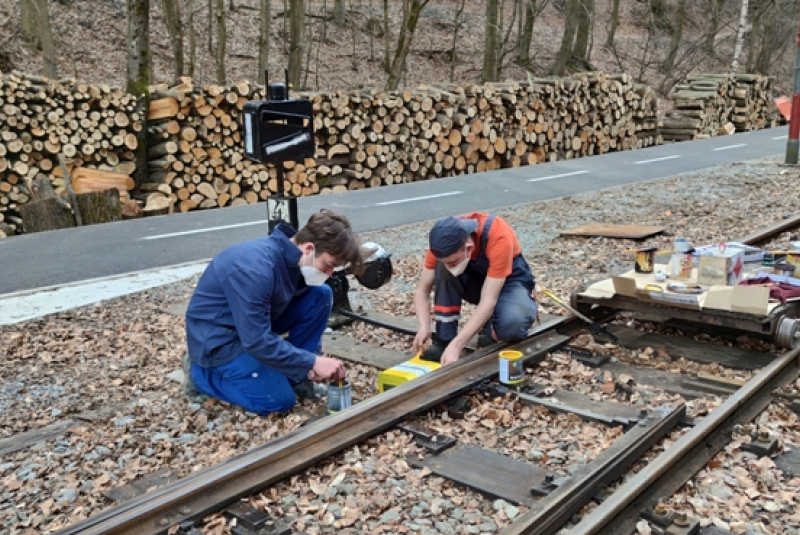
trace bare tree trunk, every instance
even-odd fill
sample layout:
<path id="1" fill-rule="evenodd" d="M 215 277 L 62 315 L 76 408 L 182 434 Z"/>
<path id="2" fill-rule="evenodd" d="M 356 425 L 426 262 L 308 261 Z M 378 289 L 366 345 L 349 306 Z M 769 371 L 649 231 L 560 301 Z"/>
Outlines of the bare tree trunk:
<path id="1" fill-rule="evenodd" d="M 521 66 L 526 67 L 530 66 L 530 49 L 533 38 L 533 34 L 536 15 L 536 0 L 523 0 L 524 8 L 524 14 L 520 21 L 521 25 L 518 44 L 516 62 Z"/>
<path id="2" fill-rule="evenodd" d="M 188 71 L 187 73 L 189 77 L 194 77 L 196 60 L 196 36 L 194 23 L 195 7 L 195 0 L 188 0 L 187 7 L 188 12 L 187 25 L 189 52 L 189 60 Z"/>
<path id="3" fill-rule="evenodd" d="M 662 72 L 667 73 L 673 69 L 683 36 L 682 34 L 686 15 L 686 0 L 679 0 L 676 14 L 674 20 L 673 30 L 671 36 L 669 52 L 662 65 Z"/>
<path id="4" fill-rule="evenodd" d="M 215 15 L 214 0 L 207 0 L 207 7 L 208 15 L 207 19 L 208 23 L 207 29 L 208 41 L 208 52 L 211 57 L 214 57 L 215 50 L 213 37 L 214 35 L 214 25 Z"/>
<path id="5" fill-rule="evenodd" d="M 20 18 L 23 36 L 28 43 L 36 49 L 40 49 L 42 44 L 40 38 L 40 18 L 35 0 L 19 0 Z"/>
<path id="6" fill-rule="evenodd" d="M 430 0 L 403 0 L 404 12 L 403 22 L 399 31 L 397 45 L 394 56 L 390 66 L 386 89 L 391 90 L 397 89 L 400 78 L 404 70 L 407 57 L 411 47 L 419 18 L 422 11 Z"/>
<path id="7" fill-rule="evenodd" d="M 163 0 L 164 21 L 170 38 L 174 58 L 173 71 L 174 79 L 177 81 L 184 73 L 183 40 L 183 26 L 180 11 L 180 0 Z"/>
<path id="8" fill-rule="evenodd" d="M 303 75 L 303 79 L 302 88 L 308 88 L 308 76 L 311 69 L 311 60 L 313 49 L 314 38 L 313 33 L 313 24 L 312 20 L 307 18 L 306 27 L 307 25 L 306 34 L 307 43 L 306 52 L 306 60 L 305 62 L 306 68 Z M 355 65 L 355 46 L 353 56 Z M 320 40 L 319 47 L 322 43 Z"/>
<path id="9" fill-rule="evenodd" d="M 567 0 L 566 5 L 564 31 L 560 47 L 553 64 L 550 69 L 550 74 L 558 76 L 564 75 L 567 65 L 572 60 L 572 53 L 578 26 L 576 12 L 578 8 L 577 4 L 578 0 Z"/>
<path id="10" fill-rule="evenodd" d="M 305 35 L 305 0 L 291 0 L 290 26 L 289 71 L 289 80 L 290 84 L 295 90 L 299 90 L 302 72 L 302 66 Z"/>
<path id="11" fill-rule="evenodd" d="M 591 47 L 591 42 L 594 14 L 594 0 L 579 0 L 576 5 L 577 9 L 578 21 L 575 43 L 572 53 L 572 57 L 573 61 L 582 63 L 585 68 L 589 68 L 589 62 Z"/>
<path id="12" fill-rule="evenodd" d="M 343 26 L 346 20 L 346 9 L 345 0 L 334 0 L 334 22 L 339 26 Z"/>
<path id="13" fill-rule="evenodd" d="M 786 13 L 795 8 L 794 2 L 787 0 L 777 5 L 772 2 L 753 2 L 749 4 L 755 9 L 749 18 L 750 22 L 758 30 L 753 30 L 749 33 L 756 34 L 754 46 L 755 55 L 751 72 L 762 74 L 767 74 L 774 71 L 775 67 L 776 55 L 780 55 L 781 51 L 788 48 L 793 51 L 797 28 L 796 22 L 791 19 L 797 17 L 786 17 Z"/>
<path id="14" fill-rule="evenodd" d="M 383 12 L 384 18 L 383 22 L 384 26 L 384 70 L 388 73 L 390 72 L 391 62 L 391 48 L 390 50 L 391 37 L 388 19 L 388 0 L 383 0 Z"/>
<path id="15" fill-rule="evenodd" d="M 271 4 L 270 0 L 260 0 L 260 27 L 258 45 L 258 49 L 259 53 L 258 58 L 258 78 L 260 84 L 266 84 L 266 76 L 265 72 L 268 67 L 269 63 L 270 31 L 271 27 Z"/>
<path id="16" fill-rule="evenodd" d="M 149 40 L 149 13 L 150 9 L 149 0 L 127 0 L 127 12 L 128 17 L 127 26 L 127 91 L 133 95 L 140 96 L 149 94 L 148 88 L 151 78 L 150 66 L 151 62 L 151 54 Z"/>
<path id="17" fill-rule="evenodd" d="M 455 68 L 458 58 L 457 48 L 458 44 L 458 37 L 462 24 L 461 18 L 465 7 L 466 0 L 458 0 L 457 5 L 454 23 L 454 29 L 451 53 L 450 74 L 449 79 L 451 83 L 454 80 Z"/>
<path id="18" fill-rule="evenodd" d="M 52 29 L 50 22 L 47 0 L 35 0 L 35 5 L 36 15 L 38 19 L 37 23 L 40 32 L 39 36 L 42 52 L 45 75 L 51 78 L 57 78 L 57 62 L 53 36 Z"/>
<path id="19" fill-rule="evenodd" d="M 501 0 L 486 0 L 486 23 L 482 77 L 482 82 L 496 81 L 498 72 L 498 47 L 500 39 L 499 16 L 499 5 Z"/>
<path id="20" fill-rule="evenodd" d="M 217 0 L 216 20 L 217 40 L 215 59 L 216 75 L 217 83 L 223 86 L 226 82 L 225 64 L 226 54 L 226 23 L 225 0 Z"/>
<path id="21" fill-rule="evenodd" d="M 615 33 L 619 25 L 619 14 L 620 0 L 612 0 L 611 13 L 610 19 L 610 24 L 605 44 L 605 47 L 610 48 L 614 46 Z"/>
<path id="22" fill-rule="evenodd" d="M 127 92 L 139 97 L 139 111 L 142 117 L 143 127 L 136 135 L 138 140 L 136 152 L 136 170 L 133 177 L 137 185 L 143 183 L 147 174 L 147 147 L 146 138 L 147 126 L 146 122 L 149 99 L 149 85 L 151 81 L 151 53 L 149 39 L 149 25 L 150 5 L 149 0 L 127 0 L 127 34 L 126 38 L 127 64 L 126 88 Z"/>
<path id="23" fill-rule="evenodd" d="M 706 53 L 712 56 L 715 56 L 715 43 L 716 37 L 719 31 L 719 27 L 721 15 L 726 0 L 708 0 L 709 4 L 709 26 L 705 38 L 705 45 Z"/>
<path id="24" fill-rule="evenodd" d="M 741 0 L 740 15 L 738 28 L 733 57 L 731 65 L 731 73 L 735 74 L 738 72 L 740 64 L 740 60 L 746 34 L 749 30 L 748 20 L 747 16 L 749 8 L 749 0 Z"/>

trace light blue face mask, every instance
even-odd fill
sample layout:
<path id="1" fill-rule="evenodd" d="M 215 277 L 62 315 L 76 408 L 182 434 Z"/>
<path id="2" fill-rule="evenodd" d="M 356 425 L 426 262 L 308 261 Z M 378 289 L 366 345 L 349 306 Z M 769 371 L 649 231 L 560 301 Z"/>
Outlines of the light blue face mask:
<path id="1" fill-rule="evenodd" d="M 313 264 L 316 257 L 315 248 L 312 251 L 312 260 L 310 266 L 301 266 L 301 272 L 305 281 L 308 286 L 318 286 L 324 284 L 328 277 L 328 275 L 321 271 Z"/>

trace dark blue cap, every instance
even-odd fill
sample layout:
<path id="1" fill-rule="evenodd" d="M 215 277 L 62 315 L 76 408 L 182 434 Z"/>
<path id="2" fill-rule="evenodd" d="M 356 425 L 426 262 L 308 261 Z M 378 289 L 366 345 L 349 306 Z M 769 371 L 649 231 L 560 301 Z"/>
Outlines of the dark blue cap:
<path id="1" fill-rule="evenodd" d="M 444 258 L 451 255 L 459 250 L 463 247 L 471 233 L 476 232 L 478 225 L 478 221 L 473 219 L 463 219 L 450 216 L 440 219 L 435 223 L 429 234 L 429 248 L 436 258 Z"/>

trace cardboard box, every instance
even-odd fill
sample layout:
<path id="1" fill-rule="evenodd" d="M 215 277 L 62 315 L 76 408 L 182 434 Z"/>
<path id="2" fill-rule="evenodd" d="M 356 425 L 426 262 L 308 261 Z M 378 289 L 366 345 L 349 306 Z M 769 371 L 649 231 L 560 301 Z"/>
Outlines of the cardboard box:
<path id="1" fill-rule="evenodd" d="M 719 246 L 711 249 L 705 254 L 699 256 L 697 279 L 698 284 L 706 286 L 734 286 L 743 278 L 745 250 L 735 247 L 725 247 L 721 252 Z"/>
<path id="2" fill-rule="evenodd" d="M 663 291 L 651 291 L 644 288 L 637 284 L 637 279 L 627 276 L 620 276 L 618 277 L 613 277 L 614 289 L 617 294 L 634 297 L 642 301 L 651 302 L 675 306 L 698 309 L 701 307 L 701 298 L 704 294 L 686 294 L 674 293 L 667 291 L 668 283 L 653 283 L 649 282 L 644 286 L 659 286 Z"/>
<path id="3" fill-rule="evenodd" d="M 596 293 L 592 285 L 587 290 L 587 294 L 599 297 L 610 297 L 616 294 L 636 298 L 640 301 L 697 310 L 712 309 L 766 316 L 777 304 L 769 302 L 769 288 L 754 286 L 711 286 L 701 294 L 684 294 L 670 292 L 667 288 L 669 282 L 658 282 L 650 275 L 639 274 L 631 271 L 623 275 L 612 277 L 612 284 L 606 289 L 606 283 L 600 284 Z M 682 281 L 688 286 L 695 285 L 698 273 L 695 269 L 692 276 L 688 281 Z M 648 286 L 659 286 L 663 291 L 647 291 Z"/>

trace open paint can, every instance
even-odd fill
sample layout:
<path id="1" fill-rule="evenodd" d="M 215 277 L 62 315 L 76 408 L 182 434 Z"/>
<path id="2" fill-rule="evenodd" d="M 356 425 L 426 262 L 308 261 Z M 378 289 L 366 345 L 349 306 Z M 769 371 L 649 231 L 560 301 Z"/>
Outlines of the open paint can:
<path id="1" fill-rule="evenodd" d="M 654 270 L 655 253 L 658 248 L 652 247 L 641 249 L 635 250 L 635 273 L 652 273 Z"/>
<path id="2" fill-rule="evenodd" d="M 499 378 L 500 382 L 507 385 L 517 385 L 522 382 L 524 375 L 523 361 L 522 359 L 523 355 L 520 351 L 510 350 L 498 352 Z"/>
<path id="3" fill-rule="evenodd" d="M 351 384 L 347 381 L 343 381 L 338 383 L 329 383 L 327 387 L 327 408 L 329 413 L 332 414 L 336 413 L 351 406 L 352 405 L 351 390 Z"/>

